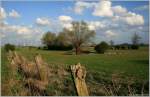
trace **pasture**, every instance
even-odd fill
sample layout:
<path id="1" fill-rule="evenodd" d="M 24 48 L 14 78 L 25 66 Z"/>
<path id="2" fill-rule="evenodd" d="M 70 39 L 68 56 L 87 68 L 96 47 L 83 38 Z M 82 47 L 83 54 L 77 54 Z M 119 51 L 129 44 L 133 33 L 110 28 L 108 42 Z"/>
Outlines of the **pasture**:
<path id="1" fill-rule="evenodd" d="M 41 55 L 45 62 L 46 62 L 50 65 L 58 65 L 56 66 L 62 65 L 66 67 L 77 63 L 79 62 L 85 66 L 87 71 L 87 75 L 86 79 L 88 88 L 89 86 L 90 95 L 105 95 L 105 93 L 102 93 L 101 87 L 98 86 L 104 82 L 108 84 L 110 80 L 111 82 L 112 76 L 113 74 L 119 75 L 123 82 L 133 79 L 135 84 L 136 90 L 135 94 L 138 93 L 142 92 L 140 91 L 139 87 L 142 87 L 143 82 L 146 82 L 144 89 L 144 94 L 147 94 L 149 89 L 148 90 L 149 70 L 149 56 L 148 47 L 142 47 L 141 46 L 139 50 L 109 50 L 104 54 L 98 54 L 92 49 L 94 48 L 87 48 L 92 53 L 84 53 L 80 55 L 76 55 L 71 51 L 57 51 L 51 50 L 53 51 L 48 50 L 44 50 L 32 47 L 17 47 L 16 51 L 30 60 L 33 60 L 34 56 L 38 53 Z M 2 90 L 2 95 L 14 95 L 10 93 L 9 85 L 8 87 L 7 83 L 10 79 L 11 81 L 11 72 L 9 67 L 9 63 L 7 59 L 7 55 L 3 48 L 1 50 L 1 65 L 1 70 Z M 70 92 L 70 94 L 65 94 L 68 95 L 77 95 L 74 93 Z M 66 95 L 62 93 L 60 93 L 56 93 L 56 95 Z M 125 95 L 127 94 L 119 93 L 121 94 L 116 94 L 119 95 Z M 59 91 L 63 92 L 60 90 L 59 90 Z M 93 89 L 98 89 L 96 90 Z"/>

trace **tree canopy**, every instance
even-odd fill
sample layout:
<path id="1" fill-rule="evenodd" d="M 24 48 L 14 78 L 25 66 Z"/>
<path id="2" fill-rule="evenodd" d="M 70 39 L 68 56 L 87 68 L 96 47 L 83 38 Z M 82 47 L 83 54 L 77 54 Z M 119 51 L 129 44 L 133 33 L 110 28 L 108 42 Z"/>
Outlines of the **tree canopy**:
<path id="1" fill-rule="evenodd" d="M 81 48 L 82 44 L 85 44 L 91 41 L 91 40 L 95 35 L 95 31 L 89 29 L 88 24 L 86 22 L 82 21 L 80 22 L 72 22 L 72 28 L 70 29 L 64 29 L 63 32 L 66 33 L 66 37 L 67 39 L 73 46 L 75 48 L 76 54 L 79 54 L 81 52 Z"/>

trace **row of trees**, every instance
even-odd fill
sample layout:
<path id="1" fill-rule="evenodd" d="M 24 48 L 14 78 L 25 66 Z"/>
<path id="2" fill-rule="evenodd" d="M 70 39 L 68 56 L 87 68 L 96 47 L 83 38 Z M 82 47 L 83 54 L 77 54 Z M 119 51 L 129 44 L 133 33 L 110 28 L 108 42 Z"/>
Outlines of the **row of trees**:
<path id="1" fill-rule="evenodd" d="M 90 42 L 91 42 L 91 40 L 95 35 L 95 31 L 91 30 L 88 28 L 88 24 L 86 22 L 82 21 L 80 22 L 72 22 L 72 28 L 70 29 L 66 29 L 64 28 L 57 36 L 55 33 L 47 32 L 47 33 L 43 35 L 42 42 L 46 45 L 48 49 L 61 50 L 69 50 L 73 48 L 75 49 L 75 53 L 78 54 L 80 54 L 81 50 L 81 46 L 84 44 L 86 44 Z M 104 53 L 109 47 L 113 47 L 115 49 L 138 49 L 139 47 L 139 39 L 140 39 L 139 35 L 135 33 L 132 38 L 131 41 L 132 39 L 132 44 L 130 45 L 131 44 L 126 44 L 114 45 L 114 43 L 111 39 L 110 44 L 109 46 L 106 42 L 102 42 L 95 46 L 95 50 L 99 53 Z"/>
<path id="2" fill-rule="evenodd" d="M 114 43 L 111 39 L 110 44 L 110 45 L 112 49 L 138 49 L 140 44 L 139 45 L 139 40 L 142 38 L 136 33 L 135 32 L 131 38 L 132 44 L 125 43 L 116 45 L 114 45 Z"/>
<path id="3" fill-rule="evenodd" d="M 60 32 L 57 36 L 55 33 L 49 32 L 45 33 L 42 38 L 42 41 L 48 49 L 53 50 L 70 50 L 74 48 L 76 53 L 76 54 L 80 54 L 81 50 L 81 46 L 90 42 L 91 42 L 91 40 L 95 35 L 95 31 L 89 29 L 87 23 L 83 21 L 79 22 L 72 22 L 72 29 L 66 29 L 64 28 L 62 32 Z M 109 45 L 105 42 L 104 41 L 100 43 L 95 46 L 95 50 L 99 53 L 104 53 L 107 49 L 111 47 L 111 48 L 116 49 L 138 49 L 139 47 L 139 40 L 142 38 L 137 34 L 135 33 L 131 39 L 132 40 L 132 44 L 127 44 L 114 45 L 114 42 L 111 40 Z M 15 46 L 10 44 L 6 44 L 5 47 L 6 51 L 10 50 L 14 50 L 15 48 Z"/>
<path id="4" fill-rule="evenodd" d="M 95 31 L 89 29 L 87 23 L 83 21 L 79 22 L 72 22 L 72 28 L 70 29 L 66 29 L 64 28 L 62 32 L 61 32 L 56 36 L 54 33 L 48 32 L 43 36 L 42 40 L 43 44 L 45 44 L 49 49 L 53 46 L 59 45 L 60 47 L 65 46 L 73 46 L 75 49 L 76 54 L 80 54 L 81 50 L 81 46 L 84 44 L 89 43 L 91 40 L 95 35 Z"/>
<path id="5" fill-rule="evenodd" d="M 12 51 L 16 50 L 15 49 L 15 45 L 9 44 L 10 43 L 6 44 L 5 44 L 4 48 L 6 52 L 7 50 L 7 52 L 11 50 Z"/>
<path id="6" fill-rule="evenodd" d="M 62 32 L 57 35 L 56 34 L 51 32 L 47 32 L 46 35 L 45 33 L 42 39 L 43 45 L 44 43 L 47 47 L 47 49 L 52 50 L 68 50 L 72 49 L 72 45 L 68 43 L 67 39 L 64 37 L 66 35 Z"/>
<path id="7" fill-rule="evenodd" d="M 138 49 L 140 44 L 139 43 L 139 39 L 141 39 L 141 37 L 137 36 L 139 35 L 135 33 L 132 37 L 131 41 L 132 39 L 132 44 L 125 43 L 121 44 L 114 45 L 114 43 L 111 39 L 110 44 L 110 45 L 107 43 L 103 41 L 100 43 L 96 45 L 94 49 L 95 49 L 97 53 L 103 53 L 108 49 L 110 48 L 116 50 L 123 49 L 121 50 L 130 49 Z"/>

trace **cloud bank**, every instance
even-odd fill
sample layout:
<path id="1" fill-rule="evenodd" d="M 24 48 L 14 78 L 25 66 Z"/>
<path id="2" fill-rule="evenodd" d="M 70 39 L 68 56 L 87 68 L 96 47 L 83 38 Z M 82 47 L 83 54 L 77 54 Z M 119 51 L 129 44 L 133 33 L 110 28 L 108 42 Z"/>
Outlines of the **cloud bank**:
<path id="1" fill-rule="evenodd" d="M 97 37 L 101 39 L 108 40 L 112 39 L 117 40 L 121 39 L 125 41 L 130 42 L 129 39 L 129 35 L 131 35 L 136 32 L 140 34 L 144 32 L 148 32 L 148 28 L 147 24 L 145 27 L 145 22 L 144 17 L 140 14 L 136 13 L 132 10 L 130 11 L 126 8 L 120 5 L 117 5 L 113 6 L 111 1 L 107 0 L 108 1 L 101 0 L 97 2 L 80 1 L 76 1 L 72 7 L 72 13 L 78 16 L 79 17 L 84 15 L 87 10 L 91 16 L 91 17 L 95 17 L 99 19 L 93 20 L 83 20 L 88 23 L 88 25 L 89 29 L 97 31 L 96 32 Z M 25 40 L 29 40 L 37 42 L 40 42 L 40 40 L 43 34 L 44 33 L 49 30 L 55 33 L 61 32 L 63 28 L 71 29 L 72 25 L 72 21 L 77 21 L 76 17 L 73 17 L 67 13 L 67 16 L 65 13 L 61 14 L 60 14 L 56 17 L 47 17 L 43 15 L 44 16 L 37 16 L 37 18 L 35 18 L 33 24 L 29 24 L 33 26 L 23 25 L 10 24 L 5 21 L 9 18 L 13 19 L 12 18 L 18 19 L 16 18 L 22 18 L 20 13 L 17 10 L 13 9 L 9 12 L 6 12 L 5 8 L 0 7 L 0 20 L 2 20 L 0 23 L 0 31 L 2 32 L 0 35 L 4 42 L 5 41 L 10 40 L 11 42 L 14 38 L 20 40 L 20 39 Z M 146 5 L 133 9 L 136 10 L 143 10 L 148 9 Z"/>

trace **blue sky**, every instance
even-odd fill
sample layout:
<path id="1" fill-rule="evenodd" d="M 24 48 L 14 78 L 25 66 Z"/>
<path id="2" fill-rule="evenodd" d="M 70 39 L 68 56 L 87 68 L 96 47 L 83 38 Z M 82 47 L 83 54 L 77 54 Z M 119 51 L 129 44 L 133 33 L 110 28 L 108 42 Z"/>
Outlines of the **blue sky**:
<path id="1" fill-rule="evenodd" d="M 148 43 L 149 34 L 148 28 L 149 22 L 149 8 L 148 10 L 149 2 L 147 1 L 109 1 L 105 2 L 99 1 L 95 2 L 89 1 L 90 2 L 82 1 L 29 1 L 12 1 L 14 2 L 8 1 L 2 1 L 1 12 L 5 15 L 1 17 L 2 21 L 4 25 L 2 30 L 2 44 L 5 43 L 9 42 L 13 43 L 20 44 L 23 42 L 27 43 L 25 44 L 31 43 L 36 44 L 40 44 L 40 39 L 45 32 L 47 31 L 51 31 L 55 33 L 59 33 L 62 29 L 64 27 L 68 27 L 69 24 L 70 26 L 71 21 L 78 21 L 83 20 L 87 22 L 91 28 L 95 30 L 96 32 L 96 36 L 94 40 L 95 42 L 106 41 L 114 40 L 115 43 L 131 43 L 131 36 L 135 33 L 137 33 L 142 37 L 141 42 Z M 19 40 L 20 40 L 21 38 L 22 42 L 15 42 Z M 105 6 L 107 10 L 103 9 Z M 107 13 L 112 13 L 113 14 L 109 14 Z M 10 30 L 12 31 L 8 31 L 8 29 Z M 11 11 L 14 10 L 15 12 Z"/>

